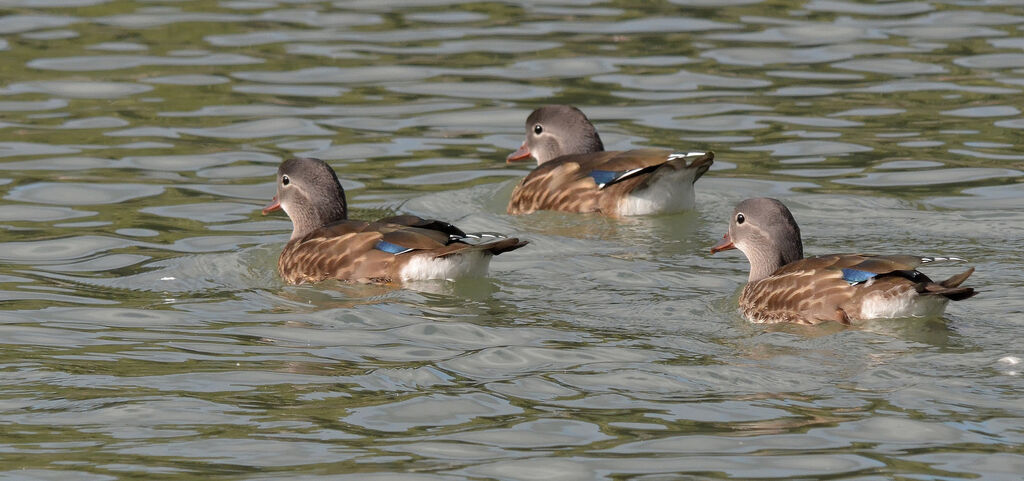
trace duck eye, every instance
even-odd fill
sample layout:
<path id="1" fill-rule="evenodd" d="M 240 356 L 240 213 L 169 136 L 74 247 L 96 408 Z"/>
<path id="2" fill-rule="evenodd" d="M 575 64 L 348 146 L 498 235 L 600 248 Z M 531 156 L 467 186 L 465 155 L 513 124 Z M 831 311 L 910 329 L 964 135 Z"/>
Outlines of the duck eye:
<path id="1" fill-rule="evenodd" d="M 288 176 L 287 175 L 283 175 L 282 178 L 281 183 L 286 186 L 290 184 L 290 180 Z"/>
<path id="2" fill-rule="evenodd" d="M 745 220 L 745 217 L 743 213 L 738 213 L 736 217 L 736 223 L 739 224 L 743 224 Z"/>
<path id="3" fill-rule="evenodd" d="M 543 128 L 540 124 L 536 124 L 533 129 L 534 133 L 537 135 L 541 134 L 543 132 Z"/>

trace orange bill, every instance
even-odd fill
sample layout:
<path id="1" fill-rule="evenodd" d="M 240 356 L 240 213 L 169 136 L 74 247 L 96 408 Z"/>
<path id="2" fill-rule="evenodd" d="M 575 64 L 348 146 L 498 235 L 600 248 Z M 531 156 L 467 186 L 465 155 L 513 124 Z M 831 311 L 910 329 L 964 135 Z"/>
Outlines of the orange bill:
<path id="1" fill-rule="evenodd" d="M 723 236 L 723 237 L 718 243 L 711 248 L 711 253 L 713 254 L 722 251 L 733 249 L 735 249 L 735 246 L 732 241 L 728 233 Z"/>
<path id="2" fill-rule="evenodd" d="M 528 158 L 532 155 L 528 148 L 525 142 L 519 147 L 519 149 L 512 153 L 507 156 L 506 161 L 508 163 Z"/>
<path id="3" fill-rule="evenodd" d="M 269 214 L 271 212 L 282 209 L 277 196 L 275 195 L 272 200 L 270 204 L 269 204 L 262 209 L 262 214 L 265 215 Z"/>

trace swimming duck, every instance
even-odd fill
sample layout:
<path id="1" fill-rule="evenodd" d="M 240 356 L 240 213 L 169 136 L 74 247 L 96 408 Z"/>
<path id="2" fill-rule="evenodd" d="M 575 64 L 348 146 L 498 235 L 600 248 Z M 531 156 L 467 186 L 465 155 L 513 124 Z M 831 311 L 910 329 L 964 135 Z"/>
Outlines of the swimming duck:
<path id="1" fill-rule="evenodd" d="M 915 269 L 928 262 L 963 259 L 901 255 L 835 254 L 804 258 L 799 228 L 788 208 L 775 198 L 751 198 L 738 203 L 732 216 L 727 234 L 711 249 L 712 253 L 735 248 L 743 252 L 750 264 L 748 282 L 742 292 L 739 302 L 741 313 L 752 322 L 763 323 L 788 322 L 806 324 L 835 321 L 845 324 L 876 318 L 925 317 L 941 316 L 949 300 L 960 301 L 976 294 L 973 288 L 959 286 L 974 272 L 973 268 L 940 282 L 935 282 Z"/>
<path id="2" fill-rule="evenodd" d="M 624 151 L 606 151 L 594 126 L 579 109 L 566 105 L 548 105 L 533 111 L 526 120 L 526 139 L 518 150 L 507 157 L 507 163 L 533 157 L 539 165 L 516 186 L 507 209 L 511 215 L 526 214 L 539 210 L 551 210 L 573 212 L 596 212 L 612 216 L 626 216 L 664 213 L 692 209 L 694 205 L 693 184 L 712 166 L 714 154 L 710 152 L 681 153 L 658 149 L 644 149 Z"/>
<path id="3" fill-rule="evenodd" d="M 493 234 L 468 234 L 446 222 L 409 215 L 395 216 L 372 222 L 348 219 L 345 193 L 333 169 L 322 160 L 311 158 L 292 158 L 279 165 L 277 176 L 277 192 L 271 203 L 262 210 L 264 215 L 279 209 L 284 210 L 293 223 L 293 231 L 279 258 L 278 267 L 281 276 L 289 285 L 332 279 L 363 282 L 391 282 L 428 279 L 447 279 L 485 276 L 491 256 L 521 248 L 529 242 Z"/>

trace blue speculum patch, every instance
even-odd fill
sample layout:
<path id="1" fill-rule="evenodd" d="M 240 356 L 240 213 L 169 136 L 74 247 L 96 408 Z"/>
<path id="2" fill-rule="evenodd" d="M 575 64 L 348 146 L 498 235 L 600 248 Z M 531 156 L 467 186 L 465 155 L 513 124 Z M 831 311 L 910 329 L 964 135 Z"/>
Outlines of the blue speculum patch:
<path id="1" fill-rule="evenodd" d="M 864 282 L 878 275 L 878 274 L 866 271 L 848 268 L 842 268 L 843 280 L 853 284 Z"/>
<path id="2" fill-rule="evenodd" d="M 590 175 L 595 181 L 595 183 L 601 186 L 610 182 L 614 180 L 619 176 L 620 172 L 601 170 L 595 170 L 591 171 Z"/>
<path id="3" fill-rule="evenodd" d="M 382 240 L 378 241 L 374 248 L 382 251 L 394 254 L 399 254 L 410 251 L 413 249 L 403 247 L 399 245 L 388 242 Z"/>

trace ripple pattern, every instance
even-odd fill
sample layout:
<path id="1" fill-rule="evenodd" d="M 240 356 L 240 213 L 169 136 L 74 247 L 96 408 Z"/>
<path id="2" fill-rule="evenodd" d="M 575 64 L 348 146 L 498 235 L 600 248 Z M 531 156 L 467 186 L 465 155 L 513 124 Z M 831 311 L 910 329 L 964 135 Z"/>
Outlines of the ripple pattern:
<path id="1" fill-rule="evenodd" d="M 0 0 L 0 51 L 5 59 L 0 94 L 0 415 L 7 436 L 0 442 L 0 479 L 243 479 L 352 480 L 785 478 L 1018 480 L 1024 469 L 1024 381 L 1020 335 L 1024 322 L 1024 208 L 1021 91 L 1024 86 L 1024 12 L 1013 2 L 791 0 L 547 1 L 216 1 Z M 971 280 L 983 294 L 949 308 L 943 320 L 880 321 L 860 328 L 749 325 L 734 309 L 748 266 L 740 255 L 708 255 L 736 201 L 762 195 L 781 197 L 799 219 L 807 253 L 851 251 L 964 257 L 978 270 Z M 291 226 L 285 217 L 258 214 L 274 193 L 273 177 L 280 160 L 295 155 L 322 157 L 338 170 L 356 218 L 408 213 L 451 220 L 467 230 L 515 233 L 531 241 L 529 248 L 495 259 L 487 279 L 394 286 L 340 284 L 284 286 L 274 270 Z M 531 166 L 505 166 L 504 157 L 522 142 L 524 119 L 533 108 L 546 103 L 575 103 L 591 116 L 609 149 L 646 147 L 716 151 L 715 168 L 698 183 L 696 213 L 620 220 L 546 213 L 511 218 L 504 210 L 513 185 Z M 935 266 L 937 278 L 962 268 Z"/>

